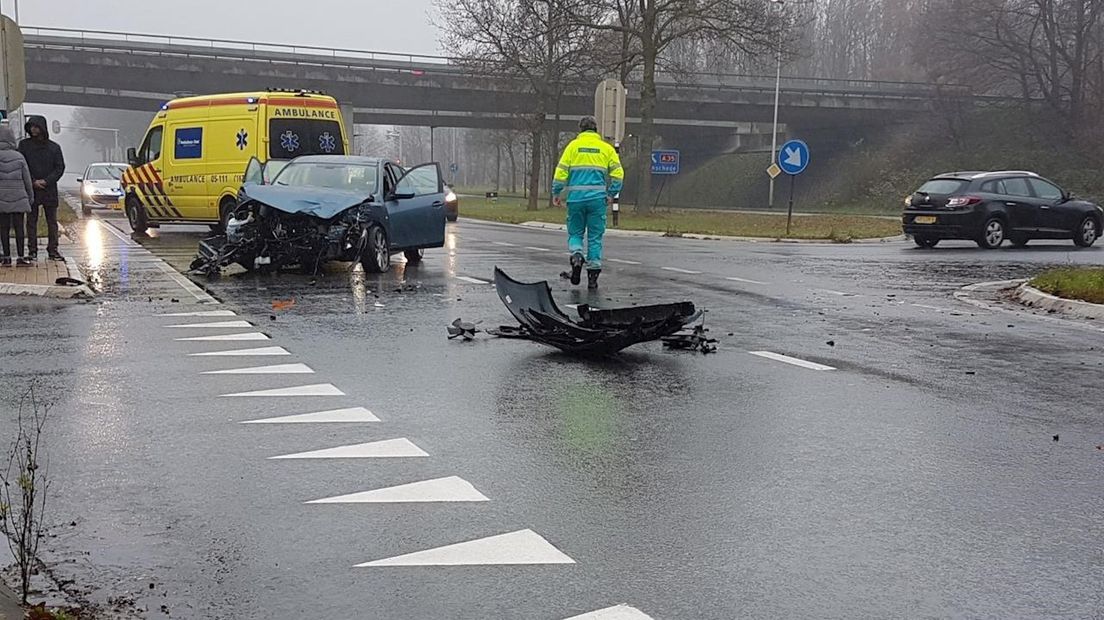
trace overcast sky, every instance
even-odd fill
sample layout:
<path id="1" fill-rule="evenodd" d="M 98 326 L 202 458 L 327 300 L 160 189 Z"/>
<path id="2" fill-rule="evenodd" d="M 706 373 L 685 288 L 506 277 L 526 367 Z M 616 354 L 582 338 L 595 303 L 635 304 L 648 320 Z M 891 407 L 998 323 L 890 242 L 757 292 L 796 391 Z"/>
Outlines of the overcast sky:
<path id="1" fill-rule="evenodd" d="M 365 50 L 428 54 L 440 54 L 437 31 L 429 22 L 432 0 L 179 0 L 172 2 L 156 0 L 19 0 L 21 25 L 32 26 L 118 31 L 347 48 Z M 13 15 L 14 0 L 1 0 L 4 14 Z"/>

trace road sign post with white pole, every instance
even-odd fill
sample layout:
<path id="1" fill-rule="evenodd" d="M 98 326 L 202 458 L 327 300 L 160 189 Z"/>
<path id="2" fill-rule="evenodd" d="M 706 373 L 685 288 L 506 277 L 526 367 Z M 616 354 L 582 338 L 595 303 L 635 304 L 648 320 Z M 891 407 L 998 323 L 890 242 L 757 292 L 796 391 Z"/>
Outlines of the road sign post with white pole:
<path id="1" fill-rule="evenodd" d="M 23 35 L 17 23 L 9 17 L 0 15 L 0 69 L 3 73 L 0 83 L 0 105 L 3 105 L 3 118 L 7 119 L 12 111 L 20 107 L 25 99 L 26 89 L 26 83 Z"/>
<path id="2" fill-rule="evenodd" d="M 805 171 L 809 162 L 809 146 L 801 140 L 790 140 L 783 145 L 777 154 L 777 167 L 790 176 L 790 192 L 787 217 L 786 236 L 788 237 L 791 233 L 794 199 L 794 193 L 796 177 Z"/>

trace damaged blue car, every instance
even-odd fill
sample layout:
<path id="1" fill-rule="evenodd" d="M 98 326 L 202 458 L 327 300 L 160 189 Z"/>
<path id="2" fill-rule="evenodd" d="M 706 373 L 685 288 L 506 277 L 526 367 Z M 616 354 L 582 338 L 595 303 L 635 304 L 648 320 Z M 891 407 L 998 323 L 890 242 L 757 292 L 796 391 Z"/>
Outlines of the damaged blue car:
<path id="1" fill-rule="evenodd" d="M 248 271 L 275 271 L 295 267 L 314 274 L 327 261 L 359 262 L 368 273 L 388 272 L 393 254 L 403 253 L 409 263 L 421 262 L 425 250 L 444 246 L 447 192 L 438 163 L 428 163 L 406 169 L 395 162 L 373 157 L 313 155 L 287 161 L 264 164 L 252 159 L 245 172 L 237 206 L 227 220 L 224 234 L 202 240 L 191 267 L 194 272 L 215 275 L 224 267 L 236 263 Z"/>

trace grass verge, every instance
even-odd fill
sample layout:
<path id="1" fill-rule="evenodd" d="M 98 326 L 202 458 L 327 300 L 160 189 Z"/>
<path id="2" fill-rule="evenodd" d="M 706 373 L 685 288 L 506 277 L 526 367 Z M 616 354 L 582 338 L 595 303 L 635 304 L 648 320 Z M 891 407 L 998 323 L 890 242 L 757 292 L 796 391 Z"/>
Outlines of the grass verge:
<path id="1" fill-rule="evenodd" d="M 58 210 L 59 234 L 65 234 L 64 229 L 79 219 L 75 210 L 70 206 L 66 200 L 60 200 Z M 39 217 L 37 225 L 37 234 L 40 239 L 45 239 L 48 235 L 48 229 L 45 214 L 41 207 L 39 207 Z"/>
<path id="2" fill-rule="evenodd" d="M 802 215 L 794 217 L 791 233 L 786 235 L 786 215 L 691 210 L 664 210 L 645 215 L 637 214 L 631 210 L 621 212 L 619 229 L 660 232 L 675 236 L 687 234 L 803 239 L 827 239 L 844 243 L 859 239 L 888 237 L 902 234 L 899 222 L 882 218 L 851 215 Z M 461 217 L 517 224 L 532 221 L 563 224 L 565 217 L 565 210 L 544 208 L 529 212 L 522 201 L 501 199 L 496 204 L 480 199 L 469 199 L 460 203 Z"/>
<path id="3" fill-rule="evenodd" d="M 1049 270 L 1041 274 L 1032 280 L 1030 285 L 1044 292 L 1063 298 L 1080 300 L 1104 305 L 1104 268 L 1098 267 L 1067 267 Z"/>

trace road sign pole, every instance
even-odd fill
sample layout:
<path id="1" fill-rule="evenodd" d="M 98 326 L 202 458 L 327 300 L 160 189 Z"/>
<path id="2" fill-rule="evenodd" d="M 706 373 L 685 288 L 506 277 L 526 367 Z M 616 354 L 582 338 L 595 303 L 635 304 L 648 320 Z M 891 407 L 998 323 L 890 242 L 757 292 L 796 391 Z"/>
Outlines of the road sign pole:
<path id="1" fill-rule="evenodd" d="M 790 185 L 787 220 L 786 235 L 788 238 L 791 233 L 791 227 L 793 214 L 794 196 L 794 190 L 796 178 L 797 175 L 790 175 L 791 182 Z"/>

